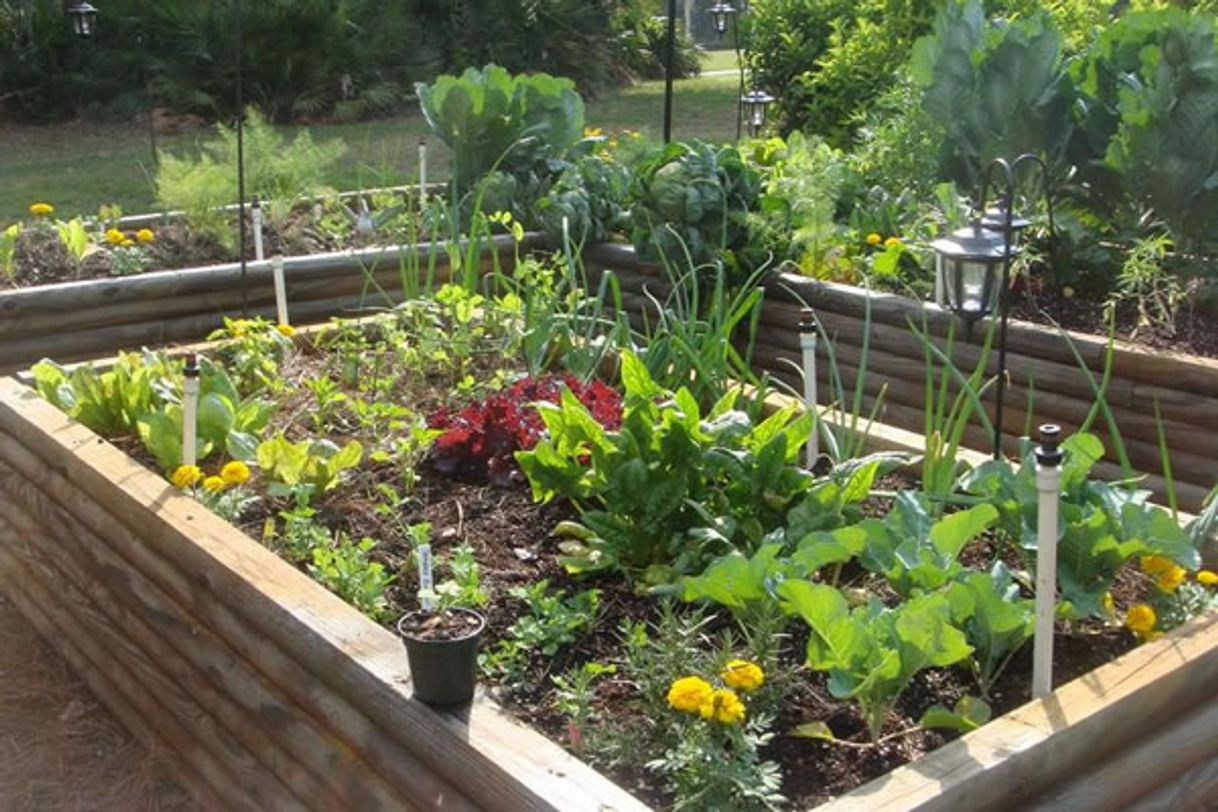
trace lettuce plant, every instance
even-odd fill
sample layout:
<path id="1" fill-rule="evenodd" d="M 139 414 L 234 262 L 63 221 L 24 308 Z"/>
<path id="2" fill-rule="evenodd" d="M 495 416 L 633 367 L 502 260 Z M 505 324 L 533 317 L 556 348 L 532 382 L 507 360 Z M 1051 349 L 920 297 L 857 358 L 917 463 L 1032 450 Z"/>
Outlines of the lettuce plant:
<path id="1" fill-rule="evenodd" d="M 258 464 L 269 481 L 268 492 L 280 495 L 304 491 L 311 495 L 320 494 L 337 486 L 342 472 L 358 465 L 363 457 L 363 448 L 359 442 L 352 440 L 341 448 L 329 440 L 304 440 L 293 443 L 279 433 L 257 445 L 256 455 Z"/>
<path id="2" fill-rule="evenodd" d="M 516 469 L 513 453 L 533 448 L 541 437 L 545 428 L 536 406 L 540 402 L 556 403 L 564 389 L 572 394 L 602 426 L 615 429 L 621 420 L 621 397 L 616 391 L 600 382 L 583 383 L 570 376 L 548 376 L 523 378 L 504 391 L 494 393 L 455 412 L 443 407 L 429 417 L 427 427 L 443 431 L 432 447 L 430 459 L 437 469 L 446 474 L 471 474 L 489 479 L 495 485 L 506 486 Z"/>

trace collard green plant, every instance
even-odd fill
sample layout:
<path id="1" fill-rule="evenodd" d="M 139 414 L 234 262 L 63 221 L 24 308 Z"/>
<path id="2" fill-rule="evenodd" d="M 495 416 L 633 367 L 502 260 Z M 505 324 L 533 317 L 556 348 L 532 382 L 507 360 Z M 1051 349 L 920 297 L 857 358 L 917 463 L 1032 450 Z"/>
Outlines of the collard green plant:
<path id="1" fill-rule="evenodd" d="M 1086 55 L 1072 70 L 1082 90 L 1082 131 L 1076 145 L 1076 161 L 1093 191 L 1087 202 L 1099 212 L 1113 212 L 1112 202 L 1126 199 L 1155 213 L 1185 248 L 1216 239 L 1214 223 L 1218 215 L 1218 55 L 1212 15 L 1190 14 L 1178 8 L 1127 14 L 1106 29 Z"/>
<path id="2" fill-rule="evenodd" d="M 644 259 L 662 259 L 678 267 L 700 266 L 717 259 L 736 265 L 736 259 L 748 244 L 750 231 L 749 212 L 757 210 L 760 184 L 757 172 L 747 165 L 734 147 L 716 147 L 698 142 L 669 144 L 662 152 L 638 166 L 631 187 L 634 247 Z"/>
<path id="3" fill-rule="evenodd" d="M 807 666 L 829 674 L 829 691 L 835 698 L 855 700 L 860 706 L 872 741 L 879 740 L 886 717 L 912 679 L 923 668 L 950 666 L 968 657 L 972 650 L 963 633 L 951 623 L 951 607 L 945 596 L 936 592 L 908 600 L 892 609 L 874 600 L 852 611 L 841 592 L 830 586 L 792 579 L 777 586 L 777 594 L 789 606 L 789 610 L 807 623 L 810 633 L 807 648 Z"/>
<path id="4" fill-rule="evenodd" d="M 981 504 L 949 515 L 935 522 L 924 501 L 913 491 L 902 491 L 897 494 L 895 507 L 884 520 L 867 519 L 858 526 L 867 534 L 861 562 L 866 569 L 884 576 L 895 590 L 904 597 L 936 590 L 962 571 L 963 567 L 957 560 L 966 545 L 994 525 L 998 518 L 998 510 L 990 504 Z"/>
<path id="5" fill-rule="evenodd" d="M 1036 14 L 1020 20 L 987 22 L 981 0 L 950 0 L 936 18 L 932 33 L 916 42 L 913 55 L 912 78 L 924 90 L 923 107 L 947 128 L 941 164 L 947 177 L 972 189 L 986 164 L 995 158 L 1032 152 L 1046 157 L 1052 162 L 1062 156 L 1072 131 L 1071 106 L 1075 92 L 1063 67 L 1061 38 L 1047 13 Z"/>
<path id="6" fill-rule="evenodd" d="M 970 572 L 959 576 L 944 592 L 951 607 L 952 622 L 964 632 L 973 650 L 970 667 L 978 683 L 982 696 L 988 696 L 994 684 L 1012 657 L 1033 635 L 1035 626 L 1034 601 L 1020 597 L 1020 586 L 1014 582 L 1011 572 L 1002 562 L 996 562 L 989 572 Z"/>
<path id="7" fill-rule="evenodd" d="M 1174 521 L 1169 511 L 1148 503 L 1149 492 L 1136 490 L 1127 486 L 1090 479 L 1090 470 L 1103 456 L 1103 444 L 1091 434 L 1075 434 L 1061 444 L 1067 455 L 1062 467 L 1062 491 L 1059 518 L 1058 555 L 1058 579 L 1062 605 L 1058 611 L 1075 618 L 1102 614 L 1103 594 L 1110 589 L 1119 570 L 1128 562 L 1143 555 L 1161 555 L 1188 569 L 1197 570 L 1201 562 L 1191 533 Z M 1018 468 L 1006 461 L 990 461 L 980 466 L 961 480 L 966 493 L 984 498 L 999 511 L 999 527 L 1029 555 L 1038 548 L 1035 462 L 1030 450 Z"/>
<path id="8" fill-rule="evenodd" d="M 577 159 L 563 171 L 545 197 L 536 203 L 537 220 L 542 230 L 554 239 L 569 238 L 577 247 L 605 242 L 612 234 L 627 230 L 628 216 L 626 205 L 630 182 L 630 172 L 626 167 L 612 159 L 594 153 Z"/>
<path id="9" fill-rule="evenodd" d="M 584 103 L 570 80 L 545 74 L 515 75 L 496 65 L 489 65 L 482 69 L 469 68 L 460 76 L 442 75 L 430 84 L 419 83 L 416 88 L 422 110 L 430 128 L 450 148 L 453 181 L 459 195 L 468 191 L 493 169 L 502 169 L 506 175 L 514 176 L 534 170 L 537 164 L 558 156 L 582 137 L 584 122 Z"/>

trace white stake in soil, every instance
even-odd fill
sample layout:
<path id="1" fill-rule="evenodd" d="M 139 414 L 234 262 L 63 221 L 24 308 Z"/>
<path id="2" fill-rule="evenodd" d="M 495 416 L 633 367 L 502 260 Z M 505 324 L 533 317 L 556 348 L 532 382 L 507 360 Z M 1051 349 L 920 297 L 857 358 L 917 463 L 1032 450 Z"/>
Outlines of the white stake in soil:
<path id="1" fill-rule="evenodd" d="M 1054 625 L 1056 605 L 1056 570 L 1059 500 L 1063 454 L 1059 448 L 1060 428 L 1055 425 L 1045 425 L 1040 428 L 1040 444 L 1036 450 L 1037 467 L 1036 476 L 1039 495 L 1037 541 L 1037 567 L 1035 609 L 1035 628 L 1032 694 L 1035 699 L 1047 697 L 1052 691 L 1052 669 Z"/>
<path id="2" fill-rule="evenodd" d="M 187 466 L 193 466 L 197 464 L 196 453 L 197 419 L 199 394 L 200 390 L 199 369 L 196 355 L 190 354 L 186 359 L 184 370 L 183 397 L 183 424 L 182 465 Z"/>
<path id="3" fill-rule="evenodd" d="M 427 145 L 426 140 L 421 138 L 418 145 L 419 181 L 419 193 L 420 207 L 425 205 L 427 197 L 426 187 L 427 183 Z"/>
<path id="4" fill-rule="evenodd" d="M 813 424 L 806 450 L 806 466 L 810 471 L 814 468 L 819 457 L 819 424 L 817 404 L 817 324 L 814 311 L 810 308 L 802 308 L 799 329 L 804 385 L 804 400 L 806 409 L 813 419 Z"/>
<path id="5" fill-rule="evenodd" d="M 280 254 L 276 254 L 272 259 L 272 272 L 276 301 L 278 325 L 290 325 L 286 294 L 286 287 L 284 269 L 284 257 Z"/>
<path id="6" fill-rule="evenodd" d="M 263 222 L 263 214 L 261 204 L 258 197 L 254 197 L 251 206 L 251 216 L 253 228 L 253 235 L 255 258 L 258 261 L 264 261 Z"/>
<path id="7" fill-rule="evenodd" d="M 423 544 L 418 546 L 419 578 L 419 592 L 422 609 L 427 612 L 433 611 L 435 607 L 433 588 L 433 566 L 432 553 L 430 544 Z"/>

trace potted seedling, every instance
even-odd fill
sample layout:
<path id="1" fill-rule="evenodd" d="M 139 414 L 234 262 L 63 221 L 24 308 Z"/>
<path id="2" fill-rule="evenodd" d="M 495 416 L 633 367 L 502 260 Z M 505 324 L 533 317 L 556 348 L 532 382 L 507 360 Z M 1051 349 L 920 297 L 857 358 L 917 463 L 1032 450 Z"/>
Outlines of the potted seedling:
<path id="1" fill-rule="evenodd" d="M 419 571 L 419 593 L 420 609 L 406 614 L 399 620 L 397 627 L 406 647 L 410 667 L 415 698 L 428 704 L 450 705 L 468 702 L 474 694 L 478 646 L 485 626 L 485 617 L 472 609 L 449 604 L 433 587 L 433 567 L 431 546 L 429 542 L 430 524 L 413 525 L 410 530 L 416 542 Z"/>

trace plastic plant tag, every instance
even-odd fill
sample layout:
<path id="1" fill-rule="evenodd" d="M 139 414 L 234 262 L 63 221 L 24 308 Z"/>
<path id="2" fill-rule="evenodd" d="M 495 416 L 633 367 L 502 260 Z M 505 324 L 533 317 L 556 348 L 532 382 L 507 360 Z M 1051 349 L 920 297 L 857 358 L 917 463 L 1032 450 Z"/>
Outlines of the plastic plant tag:
<path id="1" fill-rule="evenodd" d="M 432 553 L 430 544 L 422 544 L 417 548 L 419 568 L 419 594 L 422 610 L 429 612 L 433 611 L 435 607 L 435 601 L 433 585 L 433 566 Z"/>

